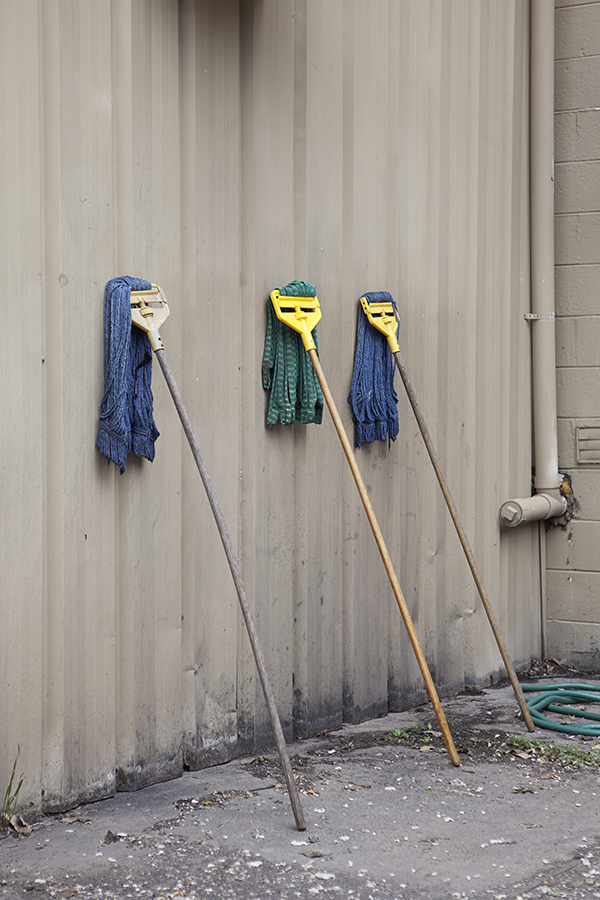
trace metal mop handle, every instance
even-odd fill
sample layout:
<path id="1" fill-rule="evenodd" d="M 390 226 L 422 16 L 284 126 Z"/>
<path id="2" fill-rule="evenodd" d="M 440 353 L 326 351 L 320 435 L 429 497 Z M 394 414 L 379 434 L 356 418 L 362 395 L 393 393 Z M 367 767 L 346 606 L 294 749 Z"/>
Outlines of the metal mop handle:
<path id="1" fill-rule="evenodd" d="M 530 733 L 536 729 L 513 666 L 506 649 L 470 546 L 448 487 L 442 474 L 436 452 L 399 350 L 393 353 L 411 405 L 448 508 L 489 621 L 493 633 L 526 725 Z"/>
<path id="2" fill-rule="evenodd" d="M 427 450 L 476 585 L 510 680 L 524 720 L 529 731 L 535 731 L 535 726 L 513 666 L 504 644 L 482 580 L 466 535 L 459 518 L 457 510 L 442 472 L 436 452 L 407 371 L 402 358 L 397 338 L 398 323 L 391 302 L 369 302 L 366 297 L 362 297 L 360 302 L 365 313 L 372 325 L 384 334 L 394 357 Z"/>
<path id="3" fill-rule="evenodd" d="M 152 346 L 163 373 L 181 421 L 204 486 L 219 532 L 234 582 L 262 686 L 277 747 L 298 831 L 306 831 L 306 824 L 283 733 L 273 692 L 269 680 L 266 667 L 235 552 L 204 460 L 172 371 L 167 361 L 162 341 L 153 320 L 152 311 L 146 312 L 151 307 L 143 307 L 140 311 L 146 320 L 141 326 L 147 331 Z"/>

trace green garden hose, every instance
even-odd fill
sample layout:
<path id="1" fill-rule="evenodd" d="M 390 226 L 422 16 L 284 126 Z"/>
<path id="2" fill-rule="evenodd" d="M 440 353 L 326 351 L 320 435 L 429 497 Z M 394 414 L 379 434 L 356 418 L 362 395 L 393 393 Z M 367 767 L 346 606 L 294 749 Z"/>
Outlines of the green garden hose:
<path id="1" fill-rule="evenodd" d="M 575 683 L 563 683 L 554 685 L 523 684 L 521 689 L 525 692 L 534 692 L 539 695 L 527 701 L 527 705 L 534 723 L 540 727 L 570 734 L 590 736 L 600 736 L 600 714 L 591 712 L 586 709 L 580 709 L 562 705 L 562 701 L 581 703 L 600 703 L 600 685 Z M 598 724 L 582 724 L 557 722 L 544 715 L 541 710 L 573 717 L 593 720 Z"/>

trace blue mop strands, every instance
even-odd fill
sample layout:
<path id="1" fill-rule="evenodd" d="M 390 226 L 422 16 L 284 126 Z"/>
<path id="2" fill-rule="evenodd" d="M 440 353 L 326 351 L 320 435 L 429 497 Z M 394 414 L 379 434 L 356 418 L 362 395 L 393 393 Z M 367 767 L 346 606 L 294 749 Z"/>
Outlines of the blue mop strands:
<path id="1" fill-rule="evenodd" d="M 399 430 L 397 406 L 398 398 L 393 385 L 395 370 L 395 362 L 385 335 L 370 324 L 360 304 L 359 305 L 356 352 L 350 393 L 348 399 L 356 425 L 355 446 L 360 449 L 361 444 L 388 438 L 388 444 L 397 437 Z M 382 302 L 392 302 L 397 320 L 398 316 L 395 302 L 389 292 L 372 292 L 363 295 L 369 303 Z"/>
<path id="2" fill-rule="evenodd" d="M 263 388 L 271 390 L 267 416 L 267 425 L 275 425 L 279 420 L 283 426 L 298 421 L 304 424 L 322 422 L 324 400 L 321 388 L 308 354 L 304 349 L 301 335 L 279 320 L 269 296 L 267 303 L 267 326 L 262 364 Z M 279 289 L 282 296 L 314 297 L 316 293 L 315 286 L 302 281 L 294 281 Z M 312 334 L 318 354 L 317 330 L 315 326 Z"/>
<path id="3" fill-rule="evenodd" d="M 130 296 L 132 290 L 151 290 L 151 283 L 142 279 L 125 276 L 110 280 L 106 285 L 104 299 L 104 315 L 105 335 L 104 358 L 105 387 L 100 412 L 100 421 L 96 446 L 105 457 L 120 467 L 121 474 L 125 471 L 128 451 L 132 451 L 136 454 L 152 461 L 155 455 L 154 444 L 159 434 L 153 418 L 153 399 L 151 387 L 152 351 L 148 335 L 132 323 Z"/>

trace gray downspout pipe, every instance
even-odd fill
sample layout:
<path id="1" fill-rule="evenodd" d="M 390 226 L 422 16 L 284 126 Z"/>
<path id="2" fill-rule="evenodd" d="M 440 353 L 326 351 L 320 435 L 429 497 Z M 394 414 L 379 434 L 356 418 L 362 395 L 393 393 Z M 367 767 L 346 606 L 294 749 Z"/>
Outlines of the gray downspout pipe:
<path id="1" fill-rule="evenodd" d="M 504 501 L 498 513 L 504 525 L 512 527 L 534 520 L 549 519 L 564 515 L 568 503 L 561 494 L 562 476 L 558 471 L 557 411 L 556 386 L 554 256 L 554 0 L 531 0 L 530 113 L 530 143 L 531 313 L 524 317 L 531 322 L 534 455 L 534 497 Z"/>

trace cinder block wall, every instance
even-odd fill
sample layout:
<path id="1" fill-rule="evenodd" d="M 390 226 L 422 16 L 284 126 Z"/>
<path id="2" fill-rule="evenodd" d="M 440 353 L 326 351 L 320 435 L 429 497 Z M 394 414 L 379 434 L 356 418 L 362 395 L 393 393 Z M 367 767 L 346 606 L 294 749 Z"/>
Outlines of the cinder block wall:
<path id="1" fill-rule="evenodd" d="M 562 472 L 570 475 L 579 510 L 566 529 L 555 529 L 548 535 L 547 590 L 548 635 L 547 656 L 564 658 L 573 664 L 598 668 L 600 660 L 600 338 L 600 1 L 556 0 L 555 87 L 555 199 L 558 411 L 559 419 L 559 463 Z"/>

